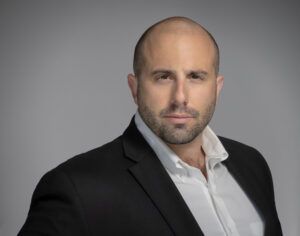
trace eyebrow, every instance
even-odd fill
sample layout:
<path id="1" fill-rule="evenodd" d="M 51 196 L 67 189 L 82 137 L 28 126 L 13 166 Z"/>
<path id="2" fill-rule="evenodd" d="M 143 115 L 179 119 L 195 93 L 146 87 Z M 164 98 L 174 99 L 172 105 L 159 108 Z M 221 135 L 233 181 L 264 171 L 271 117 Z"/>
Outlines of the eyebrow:
<path id="1" fill-rule="evenodd" d="M 152 70 L 151 75 L 161 74 L 165 73 L 166 74 L 175 74 L 177 73 L 173 70 L 163 69 L 157 69 L 153 71 Z"/>
<path id="2" fill-rule="evenodd" d="M 153 71 L 152 70 L 151 75 L 161 74 L 159 73 L 163 74 L 161 73 L 172 74 L 176 74 L 176 71 L 167 69 L 157 69 Z M 200 74 L 204 76 L 207 76 L 208 74 L 208 72 L 204 70 L 189 70 L 184 72 L 189 75 L 192 74 Z"/>
<path id="3" fill-rule="evenodd" d="M 209 75 L 208 74 L 208 72 L 203 70 L 191 70 L 186 73 L 188 74 L 197 74 L 205 76 Z"/>

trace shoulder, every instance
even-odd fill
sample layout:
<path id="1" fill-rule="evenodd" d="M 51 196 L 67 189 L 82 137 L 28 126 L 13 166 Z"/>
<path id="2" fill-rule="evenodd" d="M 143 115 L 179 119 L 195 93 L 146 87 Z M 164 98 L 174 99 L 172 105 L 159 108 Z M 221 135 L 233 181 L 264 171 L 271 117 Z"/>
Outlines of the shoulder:
<path id="1" fill-rule="evenodd" d="M 264 181 L 269 180 L 271 183 L 272 179 L 270 169 L 265 159 L 261 153 L 255 148 L 243 143 L 227 138 L 218 136 L 229 155 L 227 159 L 223 162 L 228 166 L 234 166 L 240 169 L 239 170 L 249 174 L 253 177 L 255 176 L 259 179 Z"/>
<path id="2" fill-rule="evenodd" d="M 54 174 L 61 173 L 65 176 L 71 179 L 86 178 L 97 176 L 100 174 L 105 175 L 111 175 L 122 170 L 127 170 L 128 166 L 132 165 L 132 161 L 124 157 L 123 147 L 122 143 L 122 139 L 119 137 L 112 141 L 101 146 L 81 154 L 75 156 L 67 160 L 56 167 L 49 171 L 46 175 L 47 176 Z"/>
<path id="3" fill-rule="evenodd" d="M 220 136 L 218 136 L 218 137 L 227 151 L 234 152 L 242 152 L 244 151 L 257 153 L 258 151 L 253 147 L 238 141 L 224 137 Z"/>
<path id="4" fill-rule="evenodd" d="M 49 232 L 49 235 L 87 235 L 87 229 L 84 217 L 85 214 L 84 207 L 88 199 L 94 199 L 95 192 L 102 186 L 110 185 L 110 176 L 119 171 L 115 170 L 120 168 L 122 161 L 126 161 L 122 153 L 122 142 L 119 137 L 102 146 L 76 156 L 71 158 L 44 174 L 35 188 L 31 201 L 28 219 L 22 229 L 22 235 L 28 232 L 36 232 L 37 229 L 43 232 Z M 69 230 L 67 234 L 64 230 Z"/>
<path id="5" fill-rule="evenodd" d="M 266 164 L 266 162 L 264 158 L 260 152 L 255 148 L 246 144 L 227 138 L 220 136 L 218 136 L 221 142 L 228 153 L 231 160 L 232 159 L 233 159 L 237 161 L 248 162 L 253 162 L 253 161 L 257 162 L 261 162 L 265 164 Z"/>
<path id="6" fill-rule="evenodd" d="M 227 138 L 219 136 L 219 138 L 227 152 L 228 152 L 229 156 L 226 162 L 231 163 L 232 163 L 242 169 L 252 170 L 254 172 L 264 174 L 270 175 L 270 170 L 268 165 L 267 162 L 263 156 L 260 151 L 259 151 L 255 148 L 246 144 Z"/>
<path id="7" fill-rule="evenodd" d="M 109 184 L 114 181 L 121 179 L 127 174 L 129 167 L 134 163 L 129 159 L 125 158 L 123 150 L 122 139 L 119 137 L 114 140 L 104 145 L 73 157 L 60 164 L 43 175 L 36 188 L 34 196 L 37 196 L 51 193 L 51 191 L 68 195 L 74 191 L 78 193 L 83 192 L 88 189 L 93 185 Z"/>
<path id="8" fill-rule="evenodd" d="M 121 137 L 118 137 L 112 141 L 94 149 L 88 151 L 75 156 L 69 159 L 58 166 L 57 168 L 62 169 L 66 169 L 79 167 L 83 167 L 87 166 L 90 167 L 94 165 L 101 164 L 101 166 L 109 167 L 111 165 L 117 166 L 120 162 L 123 157 L 124 160 L 122 141 Z"/>

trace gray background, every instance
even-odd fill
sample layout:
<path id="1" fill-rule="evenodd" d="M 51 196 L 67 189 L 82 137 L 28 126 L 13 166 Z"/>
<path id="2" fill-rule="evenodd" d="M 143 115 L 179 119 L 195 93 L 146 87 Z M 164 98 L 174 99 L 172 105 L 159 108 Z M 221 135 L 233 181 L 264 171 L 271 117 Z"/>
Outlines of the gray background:
<path id="1" fill-rule="evenodd" d="M 0 235 L 15 235 L 25 220 L 32 193 L 38 181 L 44 173 L 70 157 L 101 145 L 122 133 L 136 109 L 130 96 L 126 80 L 127 73 L 131 72 L 133 48 L 139 36 L 148 26 L 165 17 L 179 15 L 190 17 L 206 26 L 216 38 L 221 48 L 221 72 L 225 77 L 225 84 L 212 125 L 217 133 L 246 143 L 255 147 L 262 152 L 268 162 L 273 174 L 278 211 L 285 235 L 300 235 L 299 222 L 300 216 L 299 153 L 300 137 L 299 74 L 300 62 L 299 4 L 295 1 L 195 1 L 91 1 L 40 1 L 1 1 L 0 6 L 0 132 Z"/>

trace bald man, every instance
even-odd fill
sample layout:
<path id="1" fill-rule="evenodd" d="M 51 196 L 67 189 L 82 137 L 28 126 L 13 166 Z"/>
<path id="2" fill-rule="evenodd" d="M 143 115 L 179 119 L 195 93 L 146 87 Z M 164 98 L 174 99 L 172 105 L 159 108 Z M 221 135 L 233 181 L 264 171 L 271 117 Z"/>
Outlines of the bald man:
<path id="1" fill-rule="evenodd" d="M 122 135 L 108 144 L 72 158 L 49 172 L 41 179 L 34 193 L 27 219 L 19 234 L 23 236 L 28 235 L 144 235 L 176 235 L 180 236 L 205 235 L 219 236 L 224 235 L 273 235 L 282 235 L 280 223 L 276 211 L 272 179 L 267 163 L 258 151 L 251 147 L 229 139 L 217 136 L 208 125 L 213 115 L 216 103 L 223 85 L 224 78 L 219 73 L 219 50 L 215 40 L 209 32 L 197 23 L 187 18 L 179 17 L 172 17 L 159 22 L 152 26 L 142 35 L 135 48 L 133 68 L 134 74 L 128 74 L 128 84 L 134 101 L 138 109 L 129 126 Z"/>

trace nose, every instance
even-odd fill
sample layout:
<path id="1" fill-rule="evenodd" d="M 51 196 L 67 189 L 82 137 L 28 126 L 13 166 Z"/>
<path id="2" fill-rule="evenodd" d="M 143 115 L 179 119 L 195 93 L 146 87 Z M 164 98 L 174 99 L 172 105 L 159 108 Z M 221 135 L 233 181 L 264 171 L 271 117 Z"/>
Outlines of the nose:
<path id="1" fill-rule="evenodd" d="M 178 78 L 176 81 L 175 85 L 174 83 L 173 100 L 173 104 L 182 105 L 186 106 L 188 103 L 188 90 L 185 79 L 183 78 Z"/>

